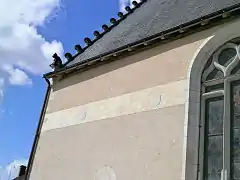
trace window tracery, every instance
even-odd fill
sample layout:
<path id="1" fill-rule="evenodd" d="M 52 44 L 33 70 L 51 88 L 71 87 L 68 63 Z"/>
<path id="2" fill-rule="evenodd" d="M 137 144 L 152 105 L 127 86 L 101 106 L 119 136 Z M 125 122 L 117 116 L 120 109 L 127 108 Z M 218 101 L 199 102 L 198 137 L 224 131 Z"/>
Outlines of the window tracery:
<path id="1" fill-rule="evenodd" d="M 240 180 L 240 45 L 235 42 L 229 42 L 218 49 L 209 60 L 204 69 L 202 76 L 202 82 L 201 118 L 200 143 L 200 147 L 202 150 L 199 155 L 200 167 L 201 168 L 200 175 L 200 180 Z"/>

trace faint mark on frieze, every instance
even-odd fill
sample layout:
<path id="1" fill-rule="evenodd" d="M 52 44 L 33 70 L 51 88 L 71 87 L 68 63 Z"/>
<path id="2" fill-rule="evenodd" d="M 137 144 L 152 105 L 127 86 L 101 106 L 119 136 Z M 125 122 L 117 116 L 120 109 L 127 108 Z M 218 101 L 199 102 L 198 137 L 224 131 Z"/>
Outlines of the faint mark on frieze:
<path id="1" fill-rule="evenodd" d="M 85 120 L 87 115 L 87 111 L 86 107 L 81 107 L 79 111 L 79 115 L 80 121 L 84 121 Z"/>
<path id="2" fill-rule="evenodd" d="M 157 94 L 157 95 L 152 96 L 151 98 L 151 102 L 153 109 L 158 109 L 162 102 L 162 95 Z"/>
<path id="3" fill-rule="evenodd" d="M 94 175 L 94 180 L 116 180 L 116 176 L 114 171 L 111 167 L 107 166 L 104 166 L 104 167 L 96 171 Z"/>
<path id="4" fill-rule="evenodd" d="M 157 104 L 156 105 L 156 109 L 160 104 L 161 106 L 162 99 L 162 95 L 157 96 L 159 97 L 158 100 Z"/>

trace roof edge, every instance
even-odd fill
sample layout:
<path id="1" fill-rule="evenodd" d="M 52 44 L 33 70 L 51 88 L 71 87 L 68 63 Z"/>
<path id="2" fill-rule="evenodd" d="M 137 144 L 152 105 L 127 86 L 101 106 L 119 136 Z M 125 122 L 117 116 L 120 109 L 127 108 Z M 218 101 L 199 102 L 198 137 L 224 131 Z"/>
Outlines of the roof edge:
<path id="1" fill-rule="evenodd" d="M 135 12 L 135 10 L 142 6 L 148 0 L 141 0 L 140 2 L 134 1 L 132 2 L 132 6 L 134 7 L 126 6 L 125 8 L 126 12 L 125 13 L 121 12 L 118 12 L 118 19 L 112 18 L 110 20 L 111 25 L 103 24 L 102 26 L 103 32 L 95 31 L 93 33 L 95 37 L 94 39 L 90 39 L 89 37 L 85 37 L 84 40 L 86 44 L 86 46 L 82 47 L 78 44 L 75 46 L 75 50 L 78 52 L 76 54 L 72 55 L 69 52 L 65 53 L 65 56 L 68 61 L 63 64 L 63 66 L 65 66 L 75 59 L 78 55 L 82 53 L 86 50 L 96 42 L 102 38 L 108 33 L 115 27 L 117 26 L 123 21 L 131 14 Z M 76 48 L 76 46 L 80 47 L 80 49 L 78 51 Z"/>
<path id="2" fill-rule="evenodd" d="M 183 30 L 185 30 L 200 24 L 202 26 L 206 25 L 205 24 L 205 23 L 210 24 L 212 24 L 207 22 L 210 21 L 215 21 L 213 20 L 219 18 L 223 19 L 227 18 L 229 13 L 233 13 L 236 12 L 235 16 L 240 14 L 240 3 L 237 4 L 223 9 L 207 15 L 196 19 L 194 20 L 180 25 L 161 32 L 152 36 L 139 40 L 124 46 L 120 47 L 116 49 L 99 55 L 88 59 L 78 63 L 72 65 L 68 67 L 63 67 L 62 69 L 44 74 L 43 77 L 47 78 L 51 78 L 55 76 L 57 76 L 67 71 L 69 72 L 73 70 L 79 66 L 89 63 L 93 61 L 97 61 L 98 59 L 102 60 L 106 57 L 111 56 L 114 54 L 117 54 L 122 52 L 132 47 L 136 47 L 144 43 L 145 44 L 150 41 L 157 39 L 165 40 L 165 37 L 169 36 L 174 33 L 179 32 L 180 34 L 186 32 Z"/>

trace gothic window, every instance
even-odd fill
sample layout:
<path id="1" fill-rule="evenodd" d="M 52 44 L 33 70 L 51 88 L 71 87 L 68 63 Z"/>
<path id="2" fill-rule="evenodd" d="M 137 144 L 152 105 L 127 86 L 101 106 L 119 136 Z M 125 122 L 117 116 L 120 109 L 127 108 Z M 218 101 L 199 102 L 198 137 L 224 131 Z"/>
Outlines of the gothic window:
<path id="1" fill-rule="evenodd" d="M 204 69 L 202 76 L 201 114 L 200 135 L 200 146 L 201 150 L 199 155 L 200 171 L 200 180 L 240 180 L 240 45 L 234 41 L 226 44 L 216 51 L 209 60 Z"/>

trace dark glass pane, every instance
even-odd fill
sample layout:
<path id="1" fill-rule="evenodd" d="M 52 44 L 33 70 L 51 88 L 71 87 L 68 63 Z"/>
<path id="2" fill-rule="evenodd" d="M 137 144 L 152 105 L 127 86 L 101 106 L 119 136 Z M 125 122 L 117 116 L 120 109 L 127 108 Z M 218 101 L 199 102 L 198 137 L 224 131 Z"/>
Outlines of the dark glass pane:
<path id="1" fill-rule="evenodd" d="M 232 85 L 232 126 L 232 140 L 231 155 L 232 169 L 232 173 L 231 175 L 234 180 L 240 180 L 240 83 L 238 82 L 234 82 Z"/>
<path id="2" fill-rule="evenodd" d="M 205 179 L 208 180 L 220 180 L 221 178 L 221 172 L 223 168 L 223 139 L 222 135 L 218 136 L 209 136 L 207 140 L 206 138 L 206 145 L 205 143 L 206 148 L 205 155 Z"/>
<path id="3" fill-rule="evenodd" d="M 232 70 L 231 74 L 239 74 L 240 72 L 240 63 L 238 63 L 236 67 Z"/>
<path id="4" fill-rule="evenodd" d="M 224 88 L 224 84 L 216 84 L 218 85 L 208 86 L 206 87 L 205 92 L 210 92 L 219 90 L 223 90 Z"/>
<path id="5" fill-rule="evenodd" d="M 239 128 L 240 130 L 240 84 L 234 84 L 232 89 L 233 93 L 233 106 L 234 104 L 233 113 L 233 124 L 234 128 Z"/>
<path id="6" fill-rule="evenodd" d="M 206 80 L 204 79 L 202 80 L 203 82 L 212 80 L 217 79 L 223 78 L 223 73 L 215 68 L 212 72 L 210 72 L 206 78 Z M 213 61 L 212 56 L 207 62 L 204 68 L 204 72 L 208 70 L 213 63 Z"/>
<path id="7" fill-rule="evenodd" d="M 235 163 L 232 171 L 233 175 L 234 176 L 232 176 L 234 180 L 240 180 L 240 163 Z"/>
<path id="8" fill-rule="evenodd" d="M 219 56 L 218 60 L 220 64 L 225 66 L 229 65 L 231 61 L 233 58 L 234 57 L 236 56 L 236 50 L 232 48 L 228 48 L 230 49 L 225 49 L 224 52 L 223 50 Z"/>
<path id="9" fill-rule="evenodd" d="M 224 77 L 223 73 L 220 71 L 216 69 L 215 69 L 207 76 L 206 81 L 208 81 L 216 79 L 220 79 Z"/>
<path id="10" fill-rule="evenodd" d="M 240 163 L 240 129 L 233 129 L 233 144 L 232 142 L 233 146 L 232 144 L 233 148 L 232 146 L 233 151 L 231 152 L 233 152 L 232 156 L 232 160 L 237 163 Z"/>
<path id="11" fill-rule="evenodd" d="M 223 99 L 215 99 L 217 100 L 212 100 L 207 102 L 206 125 L 206 131 L 208 135 L 218 135 L 223 133 Z"/>

